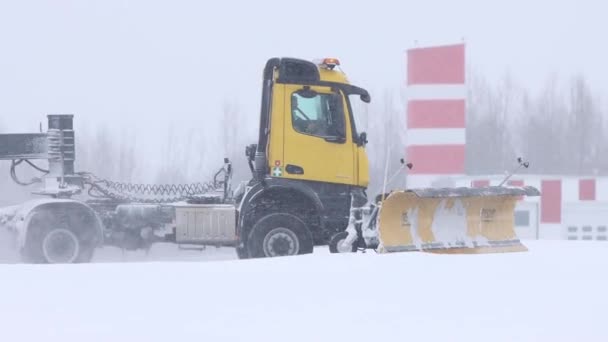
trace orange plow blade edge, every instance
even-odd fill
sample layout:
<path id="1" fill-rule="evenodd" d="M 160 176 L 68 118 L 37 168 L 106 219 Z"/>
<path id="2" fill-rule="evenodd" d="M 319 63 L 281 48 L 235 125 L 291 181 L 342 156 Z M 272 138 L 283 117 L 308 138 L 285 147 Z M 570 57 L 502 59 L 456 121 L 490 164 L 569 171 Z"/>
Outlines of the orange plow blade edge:
<path id="1" fill-rule="evenodd" d="M 527 251 L 526 247 L 521 243 L 515 232 L 514 217 L 516 203 L 523 196 L 537 196 L 541 193 L 534 187 L 497 187 L 468 188 L 413 189 L 393 192 L 382 201 L 378 216 L 379 252 L 391 252 L 422 251 L 440 253 L 471 254 Z"/>

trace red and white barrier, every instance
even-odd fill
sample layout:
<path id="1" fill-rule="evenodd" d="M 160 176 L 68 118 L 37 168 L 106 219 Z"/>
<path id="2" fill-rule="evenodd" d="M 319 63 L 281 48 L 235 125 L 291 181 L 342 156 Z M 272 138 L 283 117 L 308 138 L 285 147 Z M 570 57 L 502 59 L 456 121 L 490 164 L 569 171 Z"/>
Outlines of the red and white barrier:
<path id="1" fill-rule="evenodd" d="M 588 177 L 529 175 L 517 175 L 517 179 L 509 181 L 507 185 L 518 186 L 530 185 L 538 188 L 541 192 L 541 197 L 523 197 L 518 209 L 528 211 L 530 216 L 539 219 L 531 221 L 526 229 L 520 229 L 518 235 L 530 238 L 542 238 L 580 240 L 608 240 L 608 187 L 608 177 Z M 458 182 L 457 186 L 469 186 L 478 187 L 499 184 L 503 176 L 490 176 L 465 177 Z"/>

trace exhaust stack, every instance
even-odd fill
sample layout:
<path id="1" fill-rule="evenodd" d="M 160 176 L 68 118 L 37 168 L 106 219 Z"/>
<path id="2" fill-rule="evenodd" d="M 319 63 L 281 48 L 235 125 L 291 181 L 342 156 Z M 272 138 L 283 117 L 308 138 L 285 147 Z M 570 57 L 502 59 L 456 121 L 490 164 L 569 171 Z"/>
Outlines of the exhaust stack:
<path id="1" fill-rule="evenodd" d="M 76 175 L 74 166 L 75 160 L 75 133 L 73 129 L 73 114 L 47 114 L 48 121 L 47 142 L 47 158 L 49 166 L 48 173 L 44 178 L 44 188 L 36 194 L 49 195 L 55 197 L 68 197 L 80 193 L 83 187 L 83 181 L 81 175 Z"/>

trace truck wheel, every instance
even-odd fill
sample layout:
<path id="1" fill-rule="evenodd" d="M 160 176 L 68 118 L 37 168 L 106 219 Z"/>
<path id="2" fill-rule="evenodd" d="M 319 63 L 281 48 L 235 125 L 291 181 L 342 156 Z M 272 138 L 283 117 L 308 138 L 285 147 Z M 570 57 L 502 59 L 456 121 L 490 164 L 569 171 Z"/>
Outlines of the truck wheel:
<path id="1" fill-rule="evenodd" d="M 282 213 L 278 214 L 270 214 L 261 218 L 253 227 L 248 240 L 249 255 L 253 258 L 273 257 L 305 254 L 313 253 L 313 240 L 312 235 L 304 222 L 296 216 L 289 214 Z"/>
<path id="2" fill-rule="evenodd" d="M 248 252 L 246 248 L 242 248 L 236 247 L 236 252 L 239 259 L 248 259 L 249 257 Z"/>
<path id="3" fill-rule="evenodd" d="M 348 253 L 357 252 L 357 247 L 355 240 L 352 245 L 347 247 L 341 246 L 342 242 L 347 238 L 348 232 L 344 231 L 333 235 L 329 242 L 329 249 L 331 253 Z"/>
<path id="4" fill-rule="evenodd" d="M 22 254 L 24 261 L 32 263 L 60 263 L 60 264 L 89 262 L 92 258 L 94 253 L 95 245 L 89 242 L 86 229 L 75 229 L 69 225 L 66 221 L 54 215 L 48 211 L 45 210 L 34 213 L 29 226 L 25 245 L 23 249 Z"/>
<path id="5" fill-rule="evenodd" d="M 41 246 L 44 260 L 49 263 L 71 263 L 75 262 L 80 252 L 80 242 L 77 236 L 71 231 L 68 229 L 60 228 L 58 229 L 49 229 L 44 236 Z"/>

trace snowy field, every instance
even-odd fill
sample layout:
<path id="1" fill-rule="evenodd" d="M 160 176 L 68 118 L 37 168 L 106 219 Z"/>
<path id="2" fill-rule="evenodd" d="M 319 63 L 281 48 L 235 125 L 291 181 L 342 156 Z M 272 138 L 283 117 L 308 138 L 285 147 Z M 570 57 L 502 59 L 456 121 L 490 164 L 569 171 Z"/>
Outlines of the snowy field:
<path id="1" fill-rule="evenodd" d="M 53 266 L 13 264 L 6 258 L 0 268 L 0 341 L 361 341 L 607 341 L 608 243 L 549 241 L 529 241 L 530 252 L 487 255 L 440 255 L 417 253 L 378 255 L 374 253 L 330 255 L 324 248 L 312 255 L 260 260 L 236 260 L 233 249 L 209 249 L 203 252 L 179 251 L 173 245 L 159 245 L 147 254 L 105 248 L 99 251 L 94 264 Z"/>

